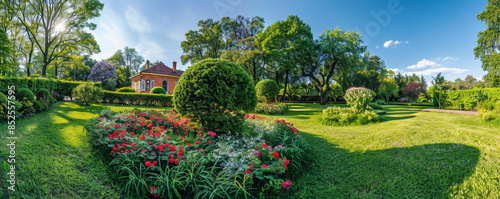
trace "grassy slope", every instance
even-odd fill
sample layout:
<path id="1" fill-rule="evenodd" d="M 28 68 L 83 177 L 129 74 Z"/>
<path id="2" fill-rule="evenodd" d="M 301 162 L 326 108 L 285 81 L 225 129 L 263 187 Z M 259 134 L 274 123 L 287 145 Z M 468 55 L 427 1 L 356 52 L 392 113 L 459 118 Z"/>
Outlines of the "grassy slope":
<path id="1" fill-rule="evenodd" d="M 457 115 L 439 113 L 419 112 L 423 107 L 414 107 L 390 105 L 384 107 L 387 113 L 382 123 L 353 127 L 331 127 L 318 124 L 310 118 L 325 107 L 315 104 L 292 104 L 292 110 L 286 115 L 270 116 L 284 119 L 294 124 L 315 148 L 317 159 L 313 166 L 298 179 L 294 180 L 292 188 L 286 194 L 299 198 L 343 198 L 347 197 L 364 198 L 400 198 L 405 196 L 411 198 L 445 198 L 449 197 L 464 198 L 499 198 L 500 150 L 500 135 L 498 127 L 489 126 L 479 121 L 477 116 Z M 75 103 L 58 103 L 51 111 L 40 114 L 18 123 L 17 127 L 19 138 L 16 146 L 17 164 L 16 174 L 18 189 L 14 195 L 18 198 L 118 198 L 117 188 L 113 187 L 105 171 L 106 167 L 92 151 L 88 139 L 82 129 L 88 119 L 96 115 L 109 105 L 97 105 L 85 107 Z M 7 152 L 4 138 L 0 142 L 0 161 L 4 162 Z M 0 179 L 0 198 L 7 197 L 5 179 Z M 129 107 L 111 105 L 112 110 L 121 110 Z M 2 174 L 7 171 L 4 164 L 1 168 Z M 4 123 L 0 129 L 7 129 Z M 2 130 L 2 138 L 6 132 Z"/>
<path id="2" fill-rule="evenodd" d="M 113 105 L 94 105 L 86 107 L 76 103 L 56 103 L 51 111 L 45 112 L 17 123 L 16 127 L 18 139 L 16 143 L 16 180 L 17 189 L 15 193 L 10 195 L 16 198 L 119 198 L 118 189 L 113 187 L 106 172 L 106 165 L 92 152 L 92 148 L 83 127 L 88 119 L 95 116 L 108 107 L 114 110 L 121 110 L 132 107 Z M 8 151 L 6 151 L 6 138 L 0 141 L 0 162 L 5 162 Z M 2 175 L 0 185 L 0 198 L 7 198 L 10 191 L 6 190 L 5 176 Z M 0 127 L 2 134 L 2 138 L 6 136 L 4 129 L 8 129 L 4 123 Z M 8 173 L 5 163 L 1 167 L 1 173 Z"/>

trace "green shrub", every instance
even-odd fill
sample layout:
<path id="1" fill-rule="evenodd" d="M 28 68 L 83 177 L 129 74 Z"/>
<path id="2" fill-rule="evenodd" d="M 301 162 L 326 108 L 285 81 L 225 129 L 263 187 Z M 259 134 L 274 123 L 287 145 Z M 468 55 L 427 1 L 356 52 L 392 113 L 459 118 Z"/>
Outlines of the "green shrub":
<path id="1" fill-rule="evenodd" d="M 35 113 L 36 111 L 34 107 L 33 106 L 33 102 L 32 102 L 26 99 L 28 98 L 23 98 L 20 103 L 22 104 L 22 107 L 19 111 L 21 115 L 21 116 L 28 117 Z"/>
<path id="2" fill-rule="evenodd" d="M 31 78 L 23 77 L 25 78 L 13 77 L 4 77 L 0 79 L 0 92 L 6 93 L 8 90 L 8 86 L 13 85 L 17 88 L 16 89 L 26 88 L 30 89 L 33 93 L 37 93 L 38 89 L 44 88 L 51 92 L 60 96 L 58 100 L 62 100 L 63 96 L 72 96 L 72 90 L 77 86 L 86 82 L 78 81 L 70 81 L 54 79 L 40 78 Z M 95 82 L 94 85 L 100 87 L 101 87 L 101 82 Z"/>
<path id="3" fill-rule="evenodd" d="M 270 115 L 275 114 L 284 114 L 288 111 L 290 107 L 287 105 L 283 103 L 270 104 L 258 103 L 254 111 L 255 113 L 260 114 L 266 114 Z"/>
<path id="4" fill-rule="evenodd" d="M 387 105 L 388 103 L 384 100 L 379 99 L 375 100 L 375 104 L 376 103 L 380 105 Z"/>
<path id="5" fill-rule="evenodd" d="M 334 107 L 329 107 L 324 109 L 320 118 L 329 125 L 340 126 L 344 126 L 353 124 L 357 124 L 362 125 L 378 121 L 378 116 L 375 112 L 366 110 L 364 112 L 360 112 L 356 113 L 354 109 L 350 108 Z"/>
<path id="6" fill-rule="evenodd" d="M 101 89 L 93 84 L 92 82 L 87 82 L 76 87 L 73 91 L 73 95 L 77 100 L 81 100 L 83 102 L 88 106 L 90 101 L 91 102 L 99 102 L 101 98 Z"/>
<path id="7" fill-rule="evenodd" d="M 172 101 L 173 95 L 160 95 L 156 94 L 138 93 L 116 92 L 102 91 L 103 94 L 101 99 L 105 102 L 111 103 L 128 104 L 154 106 L 169 107 L 173 106 Z"/>
<path id="8" fill-rule="evenodd" d="M 265 79 L 258 82 L 255 88 L 258 99 L 259 100 L 265 103 L 269 103 L 275 100 L 276 95 L 278 94 L 279 90 L 278 84 L 273 80 L 269 79 Z"/>
<path id="9" fill-rule="evenodd" d="M 380 104 L 376 103 L 369 103 L 369 105 L 372 109 L 383 110 L 383 108 Z"/>
<path id="10" fill-rule="evenodd" d="M 44 111 L 44 108 L 39 100 L 34 100 L 33 103 L 33 107 L 36 113 L 39 113 Z"/>
<path id="11" fill-rule="evenodd" d="M 345 95 L 344 98 L 349 106 L 353 109 L 355 113 L 359 113 L 364 112 L 371 109 L 369 105 L 369 104 L 373 99 L 372 91 L 366 88 L 358 87 L 352 87 L 347 90 Z"/>
<path id="12" fill-rule="evenodd" d="M 135 89 L 130 87 L 121 87 L 123 88 L 119 88 L 116 92 L 122 92 L 135 93 Z"/>
<path id="13" fill-rule="evenodd" d="M 492 110 L 497 107 L 497 102 L 500 102 L 500 88 L 474 88 L 476 89 L 464 90 L 453 90 L 449 92 L 445 102 L 446 109 L 463 110 L 477 110 L 481 108 L 486 108 L 484 109 Z"/>
<path id="14" fill-rule="evenodd" d="M 242 111 L 253 111 L 257 103 L 257 98 L 255 88 L 253 81 L 246 71 L 240 66 L 233 62 L 215 59 L 206 59 L 191 66 L 183 73 L 174 91 L 174 107 L 181 115 L 190 118 L 196 119 L 204 128 L 226 133 L 230 131 L 233 132 L 238 132 L 241 128 L 244 118 Z"/>
<path id="15" fill-rule="evenodd" d="M 50 102 L 50 97 L 51 97 L 50 93 L 47 89 L 43 88 L 42 88 L 38 90 L 37 94 L 37 98 L 38 100 L 42 100 L 48 102 Z"/>
<path id="16" fill-rule="evenodd" d="M 164 90 L 162 87 L 157 87 L 159 86 L 155 87 L 149 92 L 152 94 L 166 94 L 165 88 Z"/>
<path id="17" fill-rule="evenodd" d="M 8 106 L 8 99 L 6 95 L 0 92 L 0 122 L 6 121 L 7 120 Z"/>
<path id="18" fill-rule="evenodd" d="M 7 104 L 8 103 L 8 99 L 6 95 L 0 92 L 0 103 L 3 104 Z"/>
<path id="19" fill-rule="evenodd" d="M 429 102 L 429 100 L 427 98 L 425 93 L 423 92 L 421 93 L 420 93 L 418 97 L 417 102 Z"/>
<path id="20" fill-rule="evenodd" d="M 16 98 L 22 101 L 23 100 L 25 99 L 31 102 L 35 101 L 34 100 L 34 95 L 32 91 L 26 88 L 22 88 L 18 90 L 16 94 Z"/>

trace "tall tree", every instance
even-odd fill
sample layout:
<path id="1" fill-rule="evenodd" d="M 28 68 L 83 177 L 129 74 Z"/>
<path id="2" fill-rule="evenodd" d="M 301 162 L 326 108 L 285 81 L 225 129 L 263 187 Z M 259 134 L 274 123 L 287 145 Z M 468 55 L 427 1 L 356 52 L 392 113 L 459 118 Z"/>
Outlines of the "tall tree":
<path id="1" fill-rule="evenodd" d="M 276 22 L 265 29 L 262 33 L 258 34 L 258 41 L 262 50 L 269 58 L 266 67 L 271 66 L 267 70 L 273 70 L 276 82 L 281 82 L 280 80 L 284 77 L 284 92 L 280 99 L 281 102 L 287 89 L 289 82 L 289 76 L 293 73 L 292 70 L 298 70 L 298 62 L 303 62 L 306 58 L 306 53 L 308 46 L 312 41 L 313 37 L 310 26 L 301 20 L 298 16 L 291 15 L 285 20 Z"/>
<path id="2" fill-rule="evenodd" d="M 464 86 L 468 89 L 470 89 L 474 87 L 477 82 L 477 79 L 475 78 L 471 75 L 467 75 L 465 79 L 464 80 Z"/>
<path id="3" fill-rule="evenodd" d="M 129 77 L 139 72 L 140 72 L 140 68 L 142 63 L 144 62 L 144 58 L 133 48 L 129 48 L 127 45 L 122 52 L 122 50 L 117 50 L 114 55 L 113 54 L 110 58 L 106 59 L 116 67 L 124 67 L 129 71 L 128 73 Z"/>
<path id="4" fill-rule="evenodd" d="M 309 48 L 311 52 L 313 56 L 317 51 L 316 57 L 312 56 L 306 54 L 306 57 L 313 57 L 314 61 L 306 60 L 301 63 L 301 68 L 303 75 L 307 77 L 316 84 L 317 90 L 320 96 L 322 105 L 326 104 L 328 98 L 328 94 L 331 88 L 330 83 L 335 74 L 340 73 L 347 68 L 354 66 L 354 61 L 359 60 L 361 55 L 366 49 L 366 47 L 361 45 L 362 43 L 361 36 L 359 33 L 350 31 L 344 32 L 338 28 L 331 30 L 325 30 L 315 44 L 317 48 Z"/>
<path id="5" fill-rule="evenodd" d="M 487 9 L 476 16 L 478 20 L 486 23 L 487 27 L 486 29 L 478 33 L 478 41 L 477 39 L 478 46 L 474 48 L 474 52 L 476 59 L 480 59 L 482 62 L 482 66 L 483 70 L 488 71 L 484 79 L 496 85 L 500 85 L 500 33 L 499 29 L 500 25 L 500 0 L 487 0 L 488 4 L 484 7 Z"/>
<path id="6" fill-rule="evenodd" d="M 100 16 L 100 12 L 103 8 L 103 4 L 96 0 L 54 0 L 50 1 L 42 0 L 35 0 L 31 1 L 25 0 L 14 0 L 12 1 L 0 1 L 8 8 L 10 13 L 24 26 L 27 33 L 33 40 L 37 48 L 40 52 L 43 58 L 42 76 L 46 76 L 47 68 L 53 61 L 62 56 L 70 49 L 73 51 L 83 51 L 90 54 L 101 51 L 93 36 L 89 31 L 95 30 L 96 25 L 88 20 Z"/>
<path id="7" fill-rule="evenodd" d="M 380 85 L 379 94 L 380 95 L 385 97 L 386 101 L 387 103 L 392 95 L 392 97 L 397 97 L 398 95 L 399 88 L 394 78 L 384 78 L 384 79 Z"/>

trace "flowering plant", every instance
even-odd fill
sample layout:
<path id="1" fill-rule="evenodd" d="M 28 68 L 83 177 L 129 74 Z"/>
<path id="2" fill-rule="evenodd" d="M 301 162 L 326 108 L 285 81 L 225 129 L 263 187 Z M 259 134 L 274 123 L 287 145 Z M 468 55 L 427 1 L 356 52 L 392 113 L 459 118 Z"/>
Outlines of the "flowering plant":
<path id="1" fill-rule="evenodd" d="M 353 109 L 355 113 L 364 112 L 367 110 L 371 110 L 371 108 L 369 104 L 373 99 L 374 95 L 373 97 L 371 90 L 361 87 L 352 87 L 347 90 L 345 96 L 344 94 L 344 98 L 349 106 Z"/>
<path id="2" fill-rule="evenodd" d="M 177 192 L 179 197 L 202 197 L 206 189 L 221 190 L 226 190 L 226 193 L 219 193 L 221 198 L 227 194 L 245 194 L 231 196 L 236 198 L 251 195 L 256 195 L 255 191 L 268 192 L 281 189 L 282 184 L 291 173 L 297 173 L 296 168 L 300 168 L 305 161 L 304 155 L 312 150 L 301 136 L 295 135 L 298 131 L 293 125 L 282 120 L 273 120 L 253 115 L 246 115 L 244 125 L 243 132 L 221 134 L 210 131 L 206 132 L 192 124 L 190 119 L 180 117 L 176 111 L 138 110 L 119 112 L 115 112 L 108 109 L 89 121 L 86 128 L 93 135 L 95 146 L 106 154 L 112 171 L 117 171 L 116 175 L 125 180 L 123 188 L 130 197 L 139 197 L 149 195 L 155 197 L 170 197 L 168 193 Z M 287 180 L 284 190 L 291 186 L 291 182 Z M 238 181 L 243 186 L 236 186 L 234 181 Z M 245 191 L 231 191 L 241 189 Z"/>
<path id="3" fill-rule="evenodd" d="M 408 98 L 402 97 L 401 99 L 400 97 L 400 102 L 407 102 L 408 100 Z"/>

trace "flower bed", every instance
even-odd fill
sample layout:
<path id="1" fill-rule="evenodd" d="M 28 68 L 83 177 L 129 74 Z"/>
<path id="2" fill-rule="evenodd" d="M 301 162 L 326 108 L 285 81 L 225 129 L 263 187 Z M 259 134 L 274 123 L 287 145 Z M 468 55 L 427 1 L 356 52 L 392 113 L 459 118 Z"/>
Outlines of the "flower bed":
<path id="1" fill-rule="evenodd" d="M 255 113 L 260 114 L 266 114 L 270 115 L 275 114 L 284 114 L 289 110 L 289 106 L 283 103 L 272 104 L 258 103 L 254 111 Z"/>
<path id="2" fill-rule="evenodd" d="M 95 140 L 94 146 L 102 152 L 109 163 L 109 168 L 118 180 L 121 188 L 129 197 L 142 197 L 147 196 L 177 198 L 233 198 L 250 197 L 262 194 L 278 194 L 292 185 L 291 178 L 299 174 L 304 164 L 310 161 L 311 148 L 300 135 L 295 134 L 299 131 L 284 120 L 272 120 L 254 115 L 245 115 L 245 129 L 241 134 L 230 133 L 219 135 L 213 132 L 205 132 L 191 124 L 190 120 L 179 117 L 175 111 L 158 111 L 154 110 L 144 111 L 135 110 L 117 113 L 106 109 L 97 117 L 90 120 L 86 127 Z"/>

